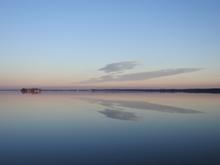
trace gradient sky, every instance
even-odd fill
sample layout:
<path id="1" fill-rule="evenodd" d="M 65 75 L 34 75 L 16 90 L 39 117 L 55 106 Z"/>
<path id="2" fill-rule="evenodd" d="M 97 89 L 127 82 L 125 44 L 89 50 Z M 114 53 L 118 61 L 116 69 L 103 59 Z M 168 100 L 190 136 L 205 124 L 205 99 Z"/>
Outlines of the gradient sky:
<path id="1" fill-rule="evenodd" d="M 144 87 L 151 88 L 159 87 L 162 88 L 173 87 L 177 88 L 194 87 L 220 87 L 220 0 L 0 0 L 0 88 L 37 87 L 113 87 L 135 87 L 140 88 Z M 102 69 L 109 66 L 109 65 L 120 69 L 115 72 L 108 71 Z M 142 73 L 141 78 L 136 75 Z"/>

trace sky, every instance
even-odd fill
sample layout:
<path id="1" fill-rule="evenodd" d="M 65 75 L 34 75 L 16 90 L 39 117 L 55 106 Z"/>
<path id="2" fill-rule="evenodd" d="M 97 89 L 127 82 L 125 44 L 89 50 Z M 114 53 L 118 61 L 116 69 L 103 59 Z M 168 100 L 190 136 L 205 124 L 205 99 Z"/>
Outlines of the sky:
<path id="1" fill-rule="evenodd" d="M 220 87 L 220 0 L 119 0 L 0 0 L 0 89 L 11 88 L 31 87 L 54 88 L 90 88 L 92 87 L 101 88 L 193 88 Z"/>

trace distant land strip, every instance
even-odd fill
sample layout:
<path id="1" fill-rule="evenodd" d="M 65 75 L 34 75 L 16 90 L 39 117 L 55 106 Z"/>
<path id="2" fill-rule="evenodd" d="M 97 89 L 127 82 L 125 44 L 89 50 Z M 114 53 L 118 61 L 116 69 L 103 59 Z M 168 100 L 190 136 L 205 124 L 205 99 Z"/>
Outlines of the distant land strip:
<path id="1" fill-rule="evenodd" d="M 150 93 L 207 93 L 216 94 L 220 94 L 220 88 L 199 88 L 181 89 L 120 89 L 116 88 L 112 89 L 49 89 L 31 88 L 24 88 L 27 89 L 38 89 L 42 92 L 115 92 L 113 93 L 122 92 L 132 92 L 141 93 L 139 92 L 145 93 L 143 92 Z M 19 89 L 0 89 L 0 91 L 22 91 Z"/>
<path id="2" fill-rule="evenodd" d="M 220 93 L 220 88 L 206 88 L 198 89 L 200 88 L 197 88 L 193 89 L 42 89 L 42 91 L 65 91 L 82 92 L 147 92 L 164 93 L 218 93 L 216 94 Z"/>
<path id="3" fill-rule="evenodd" d="M 152 92 L 167 93 L 175 93 L 179 92 L 192 93 L 220 93 L 220 88 L 214 88 L 210 89 L 104 89 L 103 91 L 117 92 L 117 91 L 120 92 L 128 92 L 126 91 L 131 92 Z M 100 90 L 98 88 L 97 92 L 98 91 Z M 94 91 L 96 91 L 96 90 L 95 88 Z M 101 91 L 103 90 L 101 90 L 99 91 Z"/>

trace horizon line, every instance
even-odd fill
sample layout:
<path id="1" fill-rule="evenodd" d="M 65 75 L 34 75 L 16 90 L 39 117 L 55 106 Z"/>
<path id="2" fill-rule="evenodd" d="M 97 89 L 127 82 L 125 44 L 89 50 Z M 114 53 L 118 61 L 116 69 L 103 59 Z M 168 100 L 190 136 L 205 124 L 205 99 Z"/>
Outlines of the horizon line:
<path id="1" fill-rule="evenodd" d="M 43 92 L 54 92 L 52 91 L 57 92 L 61 91 L 72 92 L 149 92 L 166 93 L 220 93 L 220 88 L 95 88 L 81 89 L 77 88 L 63 89 L 56 88 L 52 89 L 44 88 L 22 88 L 18 89 L 12 88 L 10 89 L 0 89 L 0 91 L 20 91 L 23 89 L 38 89 Z"/>

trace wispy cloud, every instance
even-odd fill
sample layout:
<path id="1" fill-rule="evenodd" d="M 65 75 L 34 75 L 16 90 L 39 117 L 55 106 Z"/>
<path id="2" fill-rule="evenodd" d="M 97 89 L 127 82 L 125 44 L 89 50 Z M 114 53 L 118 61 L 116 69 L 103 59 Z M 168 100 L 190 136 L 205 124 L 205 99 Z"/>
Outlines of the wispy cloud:
<path id="1" fill-rule="evenodd" d="M 125 62 L 120 62 L 116 63 L 108 64 L 104 67 L 99 69 L 99 71 L 104 71 L 106 73 L 115 73 L 122 72 L 126 70 L 129 70 L 135 68 L 138 64 L 139 66 L 139 63 L 135 61 L 123 61 Z"/>
<path id="2" fill-rule="evenodd" d="M 145 72 L 141 72 L 129 74 L 117 75 L 113 75 L 109 74 L 99 77 L 90 79 L 82 82 L 83 83 L 97 83 L 113 81 L 135 81 L 152 79 L 161 77 L 170 76 L 186 73 L 189 73 L 199 71 L 203 69 L 201 68 L 178 68 L 174 69 L 171 69 L 161 70 Z M 110 71 L 112 69 L 108 70 Z M 104 68 L 106 68 L 105 66 Z M 113 67 L 109 67 L 111 68 Z M 120 70 L 119 68 L 118 70 Z"/>

